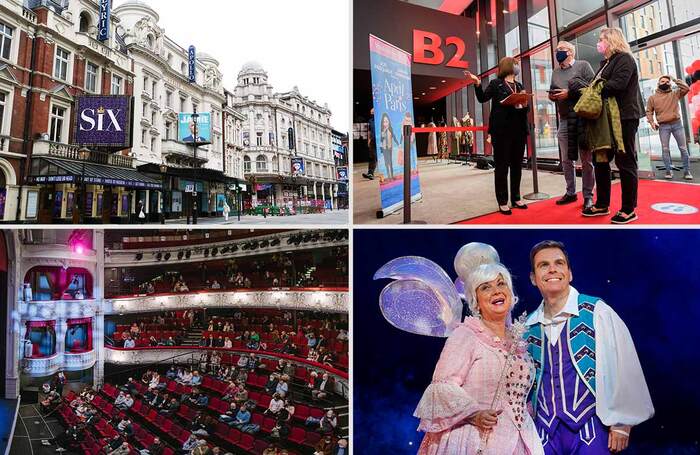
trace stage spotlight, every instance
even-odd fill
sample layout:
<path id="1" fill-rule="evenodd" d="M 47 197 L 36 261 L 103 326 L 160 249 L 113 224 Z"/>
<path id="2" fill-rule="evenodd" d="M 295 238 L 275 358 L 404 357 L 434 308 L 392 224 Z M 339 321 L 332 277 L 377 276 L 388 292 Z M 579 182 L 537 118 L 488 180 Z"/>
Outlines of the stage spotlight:
<path id="1" fill-rule="evenodd" d="M 185 253 L 185 257 L 186 259 L 190 259 L 191 255 L 191 250 L 187 250 Z"/>
<path id="2" fill-rule="evenodd" d="M 262 240 L 259 245 L 261 248 L 265 248 L 269 246 L 270 243 L 269 240 Z"/>
<path id="3" fill-rule="evenodd" d="M 223 255 L 227 253 L 228 253 L 229 249 L 229 248 L 230 247 L 226 246 L 221 249 L 221 254 Z"/>
<path id="4" fill-rule="evenodd" d="M 204 251 L 204 257 L 208 257 L 210 252 L 208 248 L 207 247 Z"/>
<path id="5" fill-rule="evenodd" d="M 258 247 L 258 243 L 256 242 L 252 242 L 250 246 L 251 251 L 252 250 L 256 250 Z"/>
<path id="6" fill-rule="evenodd" d="M 270 244 L 272 246 L 276 246 L 280 244 L 280 239 L 278 238 L 276 238 L 272 240 Z"/>
<path id="7" fill-rule="evenodd" d="M 244 251 L 248 250 L 249 248 L 249 244 L 245 243 L 246 244 L 243 244 L 241 249 Z"/>
<path id="8" fill-rule="evenodd" d="M 300 244 L 302 240 L 302 239 L 301 235 L 299 235 L 294 238 L 294 242 L 293 242 L 295 246 L 301 245 Z"/>
<path id="9" fill-rule="evenodd" d="M 211 252 L 212 256 L 216 256 L 219 252 L 218 248 L 216 247 L 214 247 Z"/>
<path id="10" fill-rule="evenodd" d="M 311 239 L 311 236 L 307 234 L 303 236 L 303 241 L 304 243 L 308 243 Z"/>
<path id="11" fill-rule="evenodd" d="M 184 252 L 183 251 L 179 251 L 177 256 L 178 260 L 182 260 L 184 255 Z"/>
<path id="12" fill-rule="evenodd" d="M 164 258 L 166 261 L 170 259 L 171 255 L 171 253 L 169 252 L 167 252 L 164 257 Z"/>
<path id="13" fill-rule="evenodd" d="M 143 256 L 143 253 L 137 253 L 135 257 L 136 261 L 138 261 L 142 260 Z"/>
<path id="14" fill-rule="evenodd" d="M 320 238 L 320 234 L 317 232 L 312 235 L 311 240 L 313 242 L 317 242 Z"/>
<path id="15" fill-rule="evenodd" d="M 237 244 L 235 244 L 231 246 L 231 251 L 234 252 L 238 251 L 239 248 Z"/>
<path id="16" fill-rule="evenodd" d="M 163 260 L 162 259 L 162 253 L 160 252 L 158 252 L 156 256 L 156 259 L 159 261 Z"/>
<path id="17" fill-rule="evenodd" d="M 290 236 L 287 240 L 287 245 L 291 245 L 294 241 L 294 236 Z"/>

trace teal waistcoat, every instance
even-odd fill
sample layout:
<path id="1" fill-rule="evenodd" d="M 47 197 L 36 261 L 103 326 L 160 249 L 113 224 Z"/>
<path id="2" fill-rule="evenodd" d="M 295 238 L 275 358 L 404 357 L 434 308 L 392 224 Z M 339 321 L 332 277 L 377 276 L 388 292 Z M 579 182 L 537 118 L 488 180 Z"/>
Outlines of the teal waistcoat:
<path id="1" fill-rule="evenodd" d="M 567 321 L 565 331 L 572 362 L 576 369 L 579 376 L 595 396 L 595 380 L 596 370 L 595 347 L 594 309 L 598 298 L 579 293 L 578 302 L 579 315 L 570 317 Z M 533 359 L 536 368 L 535 383 L 531 393 L 533 409 L 536 409 L 536 403 L 544 361 L 544 354 L 543 343 L 546 342 L 542 323 L 538 323 L 530 326 L 524 337 L 528 343 L 528 351 Z"/>

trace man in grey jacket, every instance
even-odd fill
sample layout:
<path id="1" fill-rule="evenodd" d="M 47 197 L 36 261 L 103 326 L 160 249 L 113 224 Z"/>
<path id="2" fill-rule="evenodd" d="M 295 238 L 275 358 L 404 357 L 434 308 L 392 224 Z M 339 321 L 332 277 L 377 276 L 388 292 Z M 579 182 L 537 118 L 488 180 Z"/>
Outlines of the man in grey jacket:
<path id="1" fill-rule="evenodd" d="M 595 183 L 594 170 L 591 151 L 579 146 L 577 138 L 578 133 L 576 130 L 577 118 L 573 108 L 578 98 L 579 94 L 570 89 L 569 82 L 575 78 L 590 82 L 595 75 L 591 66 L 588 62 L 581 60 L 575 60 L 575 48 L 571 43 L 564 41 L 558 41 L 555 56 L 559 66 L 553 69 L 549 94 L 549 100 L 556 102 L 559 118 L 559 126 L 557 134 L 563 169 L 566 182 L 566 194 L 556 201 L 557 206 L 572 203 L 577 200 L 576 191 L 576 180 L 575 161 L 580 157 L 582 169 L 582 189 L 584 200 L 584 209 L 593 205 L 593 192 Z"/>

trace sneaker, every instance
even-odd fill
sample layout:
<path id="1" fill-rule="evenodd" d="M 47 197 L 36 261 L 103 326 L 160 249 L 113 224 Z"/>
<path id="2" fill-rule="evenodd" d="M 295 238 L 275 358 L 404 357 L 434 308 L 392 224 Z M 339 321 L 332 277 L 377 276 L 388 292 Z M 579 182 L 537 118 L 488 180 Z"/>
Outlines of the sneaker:
<path id="1" fill-rule="evenodd" d="M 556 201 L 556 205 L 563 205 L 575 202 L 577 199 L 577 195 L 572 195 L 566 194 Z"/>
<path id="2" fill-rule="evenodd" d="M 595 206 L 590 206 L 592 207 L 586 208 L 582 211 L 582 215 L 586 217 L 602 216 L 609 215 L 609 208 L 599 208 Z"/>
<path id="3" fill-rule="evenodd" d="M 625 212 L 619 211 L 615 216 L 611 218 L 611 223 L 616 224 L 627 224 L 631 222 L 636 221 L 638 218 L 635 212 L 628 214 L 623 213 Z"/>
<path id="4" fill-rule="evenodd" d="M 686 180 L 693 180 L 693 176 L 692 175 L 690 172 L 685 172 L 683 178 Z"/>
<path id="5" fill-rule="evenodd" d="M 373 180 L 374 179 L 374 175 L 370 173 L 363 173 L 362 176 L 367 179 L 369 180 Z"/>
<path id="6" fill-rule="evenodd" d="M 673 180 L 673 175 L 672 171 L 667 171 L 665 174 L 665 179 L 671 180 L 672 178 Z"/>

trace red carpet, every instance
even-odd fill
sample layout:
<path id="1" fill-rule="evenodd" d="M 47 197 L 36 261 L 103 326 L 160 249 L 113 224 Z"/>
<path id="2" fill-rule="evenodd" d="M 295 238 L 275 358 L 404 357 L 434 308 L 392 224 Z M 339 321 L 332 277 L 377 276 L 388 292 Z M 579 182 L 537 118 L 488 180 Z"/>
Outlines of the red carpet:
<path id="1" fill-rule="evenodd" d="M 652 180 L 640 180 L 637 213 L 639 220 L 630 224 L 700 224 L 700 198 L 700 185 Z M 558 197 L 529 204 L 529 210 L 513 210 L 513 215 L 509 216 L 503 215 L 497 212 L 462 221 L 455 224 L 566 224 L 579 225 L 610 224 L 610 218 L 620 209 L 620 186 L 619 181 L 612 185 L 610 216 L 590 217 L 582 217 L 581 212 L 584 197 L 579 193 L 577 202 L 559 207 L 555 203 Z M 690 207 L 671 206 L 671 204 L 683 204 L 696 208 L 695 213 L 690 214 L 664 213 L 651 207 L 655 204 L 668 204 L 663 209 L 668 211 L 688 209 Z"/>

